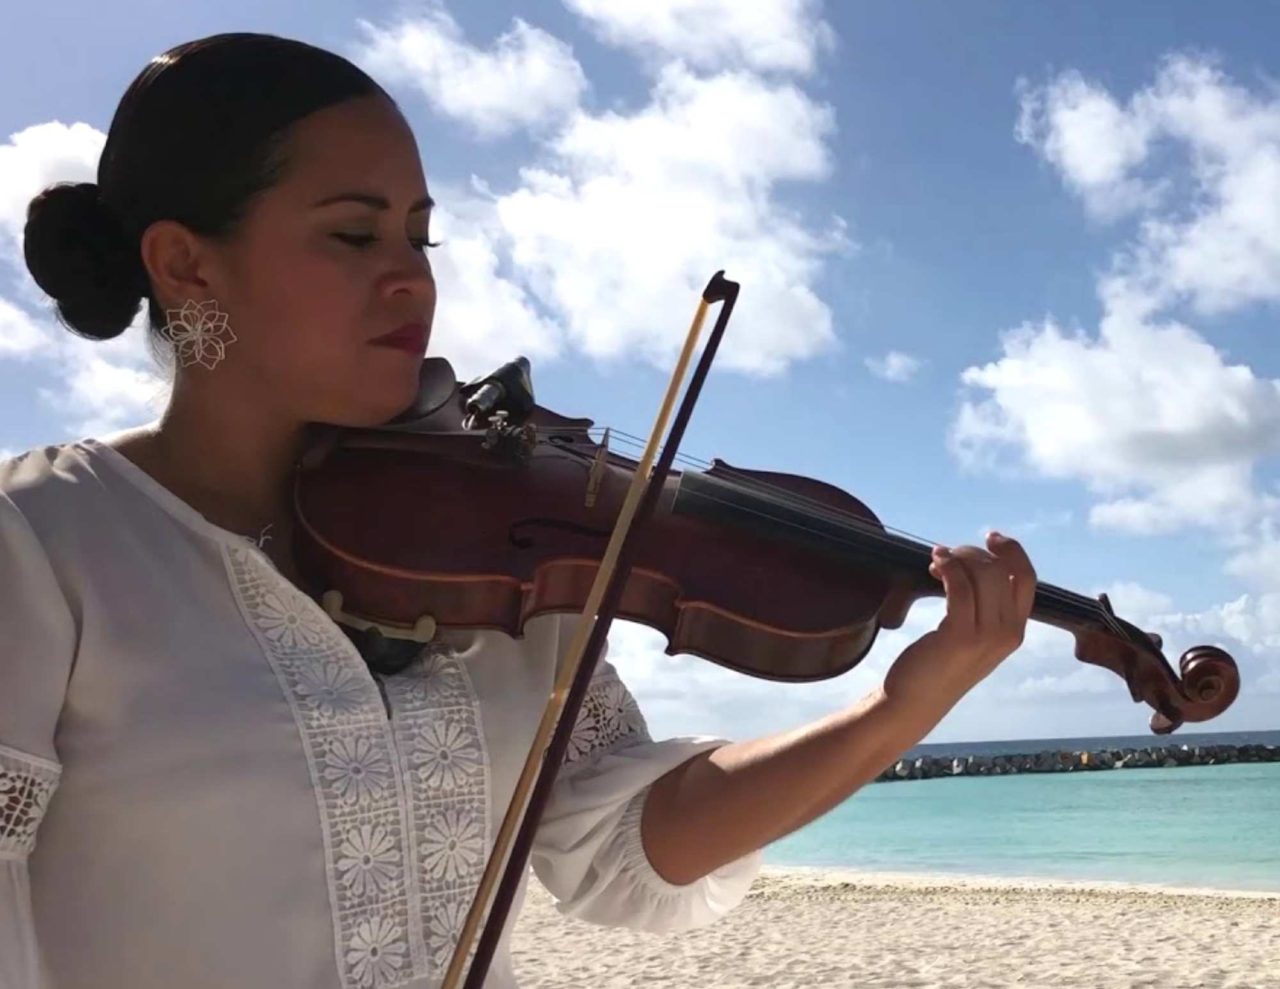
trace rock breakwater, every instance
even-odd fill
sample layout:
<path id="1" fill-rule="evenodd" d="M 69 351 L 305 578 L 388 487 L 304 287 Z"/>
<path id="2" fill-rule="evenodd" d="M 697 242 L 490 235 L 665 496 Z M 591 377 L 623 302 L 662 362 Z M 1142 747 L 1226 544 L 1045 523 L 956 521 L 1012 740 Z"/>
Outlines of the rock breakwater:
<path id="1" fill-rule="evenodd" d="M 994 776 L 1033 773 L 1056 773 L 1113 770 L 1129 768 L 1171 768 L 1247 762 L 1280 762 L 1280 747 L 1257 744 L 1196 746 L 1177 745 L 1086 751 L 1044 751 L 1024 754 L 949 756 L 922 756 L 901 759 L 878 776 L 876 782 L 930 779 L 965 776 Z"/>

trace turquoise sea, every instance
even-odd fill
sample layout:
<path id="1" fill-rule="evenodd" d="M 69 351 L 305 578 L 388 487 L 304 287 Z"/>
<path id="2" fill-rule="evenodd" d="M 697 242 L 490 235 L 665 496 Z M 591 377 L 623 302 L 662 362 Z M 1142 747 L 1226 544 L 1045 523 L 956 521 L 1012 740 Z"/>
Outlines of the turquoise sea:
<path id="1" fill-rule="evenodd" d="M 914 872 L 1118 882 L 1280 892 L 1280 762 L 906 781 L 871 784 L 825 816 L 767 848 L 766 863 L 781 866 L 837 867 L 886 872 Z M 911 754 L 984 755 L 1176 745 L 1252 744 L 1280 745 L 1280 731 L 1184 735 L 1020 741 L 921 746 Z"/>

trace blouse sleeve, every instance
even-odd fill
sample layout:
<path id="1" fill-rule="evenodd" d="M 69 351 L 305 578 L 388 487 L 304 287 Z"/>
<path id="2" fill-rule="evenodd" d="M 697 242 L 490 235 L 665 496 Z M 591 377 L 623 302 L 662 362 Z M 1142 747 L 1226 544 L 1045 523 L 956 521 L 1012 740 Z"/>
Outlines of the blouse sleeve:
<path id="1" fill-rule="evenodd" d="M 723 916 L 744 899 L 761 866 L 762 854 L 757 850 L 689 884 L 675 885 L 662 878 L 649 862 L 642 843 L 640 821 L 646 795 L 656 780 L 696 755 L 727 743 L 720 738 L 692 737 L 653 741 L 637 704 L 611 664 L 602 658 L 588 691 L 531 852 L 532 868 L 563 914 L 594 923 L 654 932 L 680 931 L 706 925 Z"/>
<path id="2" fill-rule="evenodd" d="M 12 500 L 0 490 L 0 989 L 37 989 L 44 984 L 33 923 L 27 861 L 34 848 L 39 825 L 59 780 L 60 768 L 54 747 L 54 731 L 63 701 L 76 641 L 75 625 L 70 609 L 37 536 Z"/>

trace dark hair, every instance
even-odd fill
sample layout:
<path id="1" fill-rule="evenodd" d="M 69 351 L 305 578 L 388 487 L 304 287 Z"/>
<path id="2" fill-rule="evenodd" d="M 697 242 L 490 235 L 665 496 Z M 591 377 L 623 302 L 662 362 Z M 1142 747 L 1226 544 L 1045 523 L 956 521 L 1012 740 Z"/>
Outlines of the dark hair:
<path id="1" fill-rule="evenodd" d="M 247 213 L 255 197 L 280 179 L 285 163 L 282 152 L 287 129 L 306 115 L 352 98 L 378 94 L 395 103 L 369 75 L 341 56 L 301 42 L 264 34 L 225 33 L 182 44 L 153 59 L 131 84 L 116 109 L 99 163 L 97 183 L 58 183 L 43 190 L 29 203 L 24 238 L 25 261 L 37 285 L 56 301 L 59 320 L 76 334 L 100 341 L 118 336 L 132 321 L 145 297 L 153 333 L 158 334 L 165 321 L 149 284 L 140 249 L 141 236 L 154 221 L 171 219 L 206 237 L 226 236 Z"/>

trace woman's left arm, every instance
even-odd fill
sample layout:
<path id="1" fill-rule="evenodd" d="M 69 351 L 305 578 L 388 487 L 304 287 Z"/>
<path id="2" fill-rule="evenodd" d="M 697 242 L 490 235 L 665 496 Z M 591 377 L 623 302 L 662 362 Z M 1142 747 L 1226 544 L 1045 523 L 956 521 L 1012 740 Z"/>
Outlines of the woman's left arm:
<path id="1" fill-rule="evenodd" d="M 696 756 L 655 781 L 646 798 L 640 824 L 644 851 L 656 873 L 674 885 L 688 884 L 793 831 L 836 806 L 925 737 L 949 710 L 1020 645 L 1035 594 L 1035 572 L 1018 542 L 995 534 L 988 538 L 989 553 L 975 547 L 936 548 L 930 572 L 942 581 L 948 610 L 939 626 L 911 644 L 895 661 L 883 684 L 854 706 L 803 727 L 756 740 L 728 744 Z"/>

